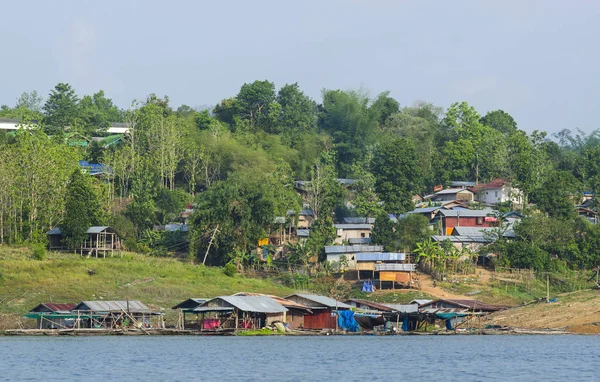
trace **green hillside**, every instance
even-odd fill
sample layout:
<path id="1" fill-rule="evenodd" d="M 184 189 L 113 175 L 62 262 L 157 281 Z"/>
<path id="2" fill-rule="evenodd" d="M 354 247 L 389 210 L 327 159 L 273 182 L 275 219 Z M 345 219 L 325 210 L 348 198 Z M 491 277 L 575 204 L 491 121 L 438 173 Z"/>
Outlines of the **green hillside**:
<path id="1" fill-rule="evenodd" d="M 34 260 L 28 248 L 18 248 L 0 247 L 0 313 L 23 313 L 41 302 L 79 302 L 83 300 L 95 300 L 138 299 L 156 308 L 168 309 L 177 303 L 190 297 L 210 297 L 242 291 L 257 292 L 279 295 L 290 294 L 293 290 L 268 280 L 246 278 L 240 275 L 229 277 L 223 274 L 220 268 L 206 267 L 167 258 L 160 258 L 128 253 L 124 254 L 123 258 L 85 258 L 78 255 L 59 253 L 49 253 L 45 260 Z"/>

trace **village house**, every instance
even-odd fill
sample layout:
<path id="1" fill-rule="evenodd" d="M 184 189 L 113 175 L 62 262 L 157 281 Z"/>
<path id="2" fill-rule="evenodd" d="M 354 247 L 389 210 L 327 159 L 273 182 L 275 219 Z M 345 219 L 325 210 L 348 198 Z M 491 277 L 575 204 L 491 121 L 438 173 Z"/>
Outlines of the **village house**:
<path id="1" fill-rule="evenodd" d="M 508 306 L 500 305 L 487 304 L 477 300 L 465 299 L 439 299 L 419 306 L 419 311 L 424 312 L 428 312 L 440 310 L 459 312 L 467 312 L 490 313 L 506 309 L 508 308 Z"/>
<path id="2" fill-rule="evenodd" d="M 442 229 L 445 235 L 451 235 L 453 231 L 454 227 L 492 227 L 497 223 L 497 219 L 495 216 L 498 212 L 491 209 L 475 210 L 469 210 L 459 209 L 457 210 L 440 210 L 440 213 L 442 221 Z"/>
<path id="3" fill-rule="evenodd" d="M 64 329 L 73 327 L 74 321 L 71 310 L 76 306 L 76 304 L 66 303 L 41 303 L 32 309 L 25 316 L 36 320 L 36 329 Z"/>
<path id="4" fill-rule="evenodd" d="M 314 211 L 311 209 L 305 206 L 307 208 L 304 208 L 300 211 L 298 215 L 297 226 L 296 225 L 297 230 L 302 229 L 308 229 L 311 227 L 314 220 Z"/>
<path id="5" fill-rule="evenodd" d="M 97 257 L 101 254 L 104 258 L 108 252 L 112 256 L 115 250 L 120 250 L 121 246 L 120 239 L 116 233 L 108 226 L 92 226 L 87 229 L 87 238 L 82 244 L 80 248 L 68 248 L 64 243 L 62 232 L 59 227 L 55 227 L 46 233 L 49 243 L 48 248 L 51 250 L 75 250 L 86 255 L 94 255 Z"/>
<path id="6" fill-rule="evenodd" d="M 334 239 L 334 244 L 343 244 L 351 239 L 364 238 L 370 238 L 371 236 L 372 224 L 365 223 L 361 224 L 347 224 L 344 223 L 340 224 L 333 224 L 336 229 L 337 236 L 335 240 Z"/>
<path id="7" fill-rule="evenodd" d="M 277 322 L 285 322 L 288 309 L 269 297 L 262 295 L 254 296 L 241 295 L 237 296 L 220 296 L 207 301 L 202 304 L 192 311 L 198 314 L 199 325 L 201 331 L 233 331 L 249 329 L 259 329 Z"/>
<path id="8" fill-rule="evenodd" d="M 513 207 L 518 208 L 522 207 L 523 205 L 524 196 L 522 191 L 513 187 L 509 181 L 499 178 L 487 183 L 480 184 L 474 187 L 472 191 L 476 194 L 475 201 L 489 205 L 494 205 L 500 203 L 510 202 Z"/>
<path id="9" fill-rule="evenodd" d="M 598 218 L 598 213 L 595 211 L 589 208 L 581 207 L 577 207 L 576 209 L 578 216 L 582 217 L 589 221 L 589 222 L 593 224 L 597 224 L 599 219 Z"/>
<path id="10" fill-rule="evenodd" d="M 304 316 L 304 329 L 336 329 L 337 325 L 337 310 L 347 310 L 352 308 L 351 306 L 331 298 L 324 296 L 308 294 L 293 294 L 284 298 L 286 299 L 300 304 L 309 307 L 312 313 Z"/>
<path id="11" fill-rule="evenodd" d="M 476 186 L 476 182 L 470 181 L 452 181 L 450 182 L 450 186 L 451 188 L 460 189 L 469 189 Z"/>

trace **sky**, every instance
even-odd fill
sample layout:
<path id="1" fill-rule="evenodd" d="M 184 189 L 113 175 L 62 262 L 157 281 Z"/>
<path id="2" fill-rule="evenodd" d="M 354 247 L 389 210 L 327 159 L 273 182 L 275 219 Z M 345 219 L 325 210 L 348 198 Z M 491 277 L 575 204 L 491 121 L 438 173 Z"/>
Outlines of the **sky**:
<path id="1" fill-rule="evenodd" d="M 417 0 L 305 0 L 300 1 L 260 0 L 247 1 L 65 0 L 49 1 L 5 1 L 0 32 L 3 53 L 0 78 L 0 104 L 14 105 L 21 92 L 36 90 L 44 96 L 59 82 L 69 82 L 79 95 L 92 94 L 101 89 L 120 107 L 127 108 L 134 99 L 143 99 L 150 93 L 170 97 L 172 105 L 213 105 L 236 94 L 243 83 L 267 79 L 279 86 L 297 81 L 306 94 L 320 102 L 322 89 L 364 89 L 373 97 L 386 90 L 405 107 L 424 100 L 445 108 L 454 102 L 466 101 L 484 115 L 487 111 L 501 109 L 514 116 L 520 128 L 530 132 L 537 129 L 553 133 L 565 128 L 579 128 L 588 133 L 600 127 L 597 121 L 600 51 L 597 40 L 600 35 L 600 2 L 592 0 L 559 1 L 553 0 L 439 1 Z"/>

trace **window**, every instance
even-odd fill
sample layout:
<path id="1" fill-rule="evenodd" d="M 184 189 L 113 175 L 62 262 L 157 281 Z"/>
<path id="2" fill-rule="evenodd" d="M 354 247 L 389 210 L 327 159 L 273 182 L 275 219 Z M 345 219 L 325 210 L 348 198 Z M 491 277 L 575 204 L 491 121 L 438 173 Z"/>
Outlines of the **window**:
<path id="1" fill-rule="evenodd" d="M 359 235 L 361 235 L 361 238 L 365 238 L 365 233 L 363 232 Z"/>
<path id="2" fill-rule="evenodd" d="M 476 220 L 476 224 L 479 225 L 483 225 L 484 223 L 484 217 L 477 217 Z"/>
<path id="3" fill-rule="evenodd" d="M 497 199 L 498 195 L 498 191 L 495 191 L 495 196 Z"/>

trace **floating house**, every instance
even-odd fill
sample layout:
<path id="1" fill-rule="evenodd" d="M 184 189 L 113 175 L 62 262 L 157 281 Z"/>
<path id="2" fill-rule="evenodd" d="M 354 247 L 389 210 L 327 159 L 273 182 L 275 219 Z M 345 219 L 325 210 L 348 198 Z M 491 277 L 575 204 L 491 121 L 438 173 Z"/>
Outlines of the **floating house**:
<path id="1" fill-rule="evenodd" d="M 259 296 L 220 296 L 207 301 L 192 311 L 199 315 L 200 325 L 200 331 L 234 331 L 247 329 L 262 328 L 276 322 L 285 322 L 288 309 L 269 297 L 261 295 Z"/>
<path id="2" fill-rule="evenodd" d="M 88 255 L 95 255 L 97 258 L 100 254 L 105 257 L 108 252 L 112 256 L 115 250 L 120 250 L 121 246 L 119 237 L 109 226 L 92 226 L 87 229 L 87 238 L 79 248 L 68 248 L 64 243 L 62 232 L 59 227 L 55 227 L 46 233 L 49 243 L 49 250 L 74 250 L 79 251 L 83 254 Z"/>
<path id="3" fill-rule="evenodd" d="M 66 303 L 41 303 L 29 311 L 25 316 L 28 318 L 32 318 L 36 320 L 36 329 L 64 329 L 73 327 L 74 321 L 71 310 L 76 306 L 76 304 Z"/>
<path id="4" fill-rule="evenodd" d="M 309 307 L 305 305 L 280 297 L 272 295 L 267 295 L 256 293 L 243 292 L 239 292 L 233 296 L 264 296 L 268 297 L 272 299 L 284 307 L 288 309 L 288 310 L 285 316 L 284 322 L 289 329 L 298 329 L 304 327 L 304 316 L 313 313 Z"/>
<path id="5" fill-rule="evenodd" d="M 300 304 L 309 307 L 312 312 L 313 313 L 304 315 L 304 329 L 335 329 L 337 324 L 337 316 L 336 311 L 341 310 L 347 310 L 352 308 L 352 306 L 325 296 L 309 294 L 295 294 L 285 297 L 286 299 Z"/>
<path id="6" fill-rule="evenodd" d="M 162 316 L 162 313 L 151 309 L 140 301 L 135 300 L 129 301 L 83 301 L 77 305 L 72 309 L 72 313 L 77 314 L 79 317 L 76 324 L 78 328 L 117 328 L 131 326 L 142 328 L 151 326 L 151 317 Z"/>
<path id="7" fill-rule="evenodd" d="M 172 309 L 177 310 L 181 310 L 182 313 L 180 319 L 178 326 L 185 329 L 200 329 L 200 323 L 197 318 L 197 314 L 192 311 L 210 299 L 206 298 L 190 298 L 172 307 Z M 188 321 L 186 315 L 190 313 L 194 314 L 193 315 L 194 319 Z"/>

